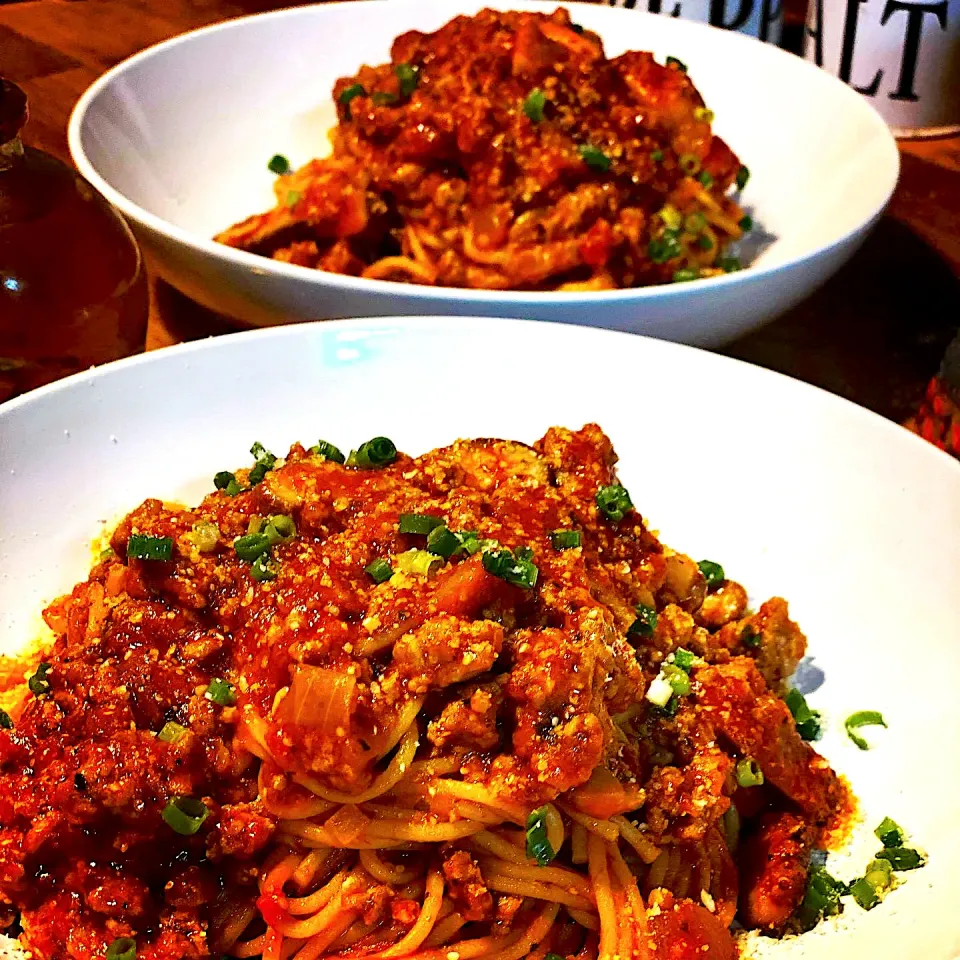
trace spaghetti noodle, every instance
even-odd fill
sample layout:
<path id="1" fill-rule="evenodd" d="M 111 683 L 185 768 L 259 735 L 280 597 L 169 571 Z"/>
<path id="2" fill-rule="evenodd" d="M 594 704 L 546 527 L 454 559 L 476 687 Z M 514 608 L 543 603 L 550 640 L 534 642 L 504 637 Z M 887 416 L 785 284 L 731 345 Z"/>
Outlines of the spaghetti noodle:
<path id="1" fill-rule="evenodd" d="M 742 587 L 660 545 L 615 479 L 613 450 L 599 428 L 552 429 L 534 447 L 503 441 L 464 441 L 411 460 L 382 438 L 362 446 L 347 462 L 331 444 L 294 448 L 280 461 L 257 443 L 254 468 L 216 476 L 217 489 L 194 510 L 148 500 L 121 523 L 89 579 L 45 612 L 58 637 L 21 710 L 0 734 L 0 890 L 37 960 L 135 955 L 148 960 L 199 958 L 450 960 L 733 958 L 736 949 L 728 927 L 736 915 L 774 933 L 786 929 L 803 893 L 810 851 L 847 806 L 846 791 L 824 761 L 802 740 L 779 693 L 804 650 L 804 638 L 777 598 L 749 612 Z M 752 762 L 750 786 L 736 772 L 746 757 Z"/>
<path id="2" fill-rule="evenodd" d="M 283 157 L 275 187 L 277 206 L 221 232 L 219 242 L 302 266 L 374 279 L 470 288 L 587 291 L 640 286 L 714 275 L 739 267 L 729 248 L 752 226 L 730 190 L 742 188 L 749 174 L 723 140 L 711 133 L 712 116 L 679 59 L 658 64 L 649 53 L 632 52 L 607 60 L 599 37 L 577 26 L 562 7 L 552 14 L 483 11 L 473 17 L 460 16 L 429 36 L 414 30 L 395 39 L 389 64 L 363 68 L 334 85 L 339 121 L 331 133 L 333 154 L 290 172 Z"/>

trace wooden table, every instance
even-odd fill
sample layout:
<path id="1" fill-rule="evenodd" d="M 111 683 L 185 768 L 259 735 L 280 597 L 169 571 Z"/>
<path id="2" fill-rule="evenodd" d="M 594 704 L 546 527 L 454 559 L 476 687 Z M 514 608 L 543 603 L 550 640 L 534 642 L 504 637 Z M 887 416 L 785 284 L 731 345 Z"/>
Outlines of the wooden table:
<path id="1" fill-rule="evenodd" d="M 729 345 L 724 352 L 814 383 L 900 421 L 911 413 L 960 320 L 960 137 L 901 143 L 903 174 L 887 214 L 856 257 L 820 290 L 780 320 Z M 147 46 L 184 31 L 230 17 L 291 5 L 269 0 L 0 0 L 0 71 L 25 88 L 31 102 L 31 118 L 25 132 L 26 141 L 67 159 L 66 121 L 78 96 L 103 70 Z M 153 283 L 148 348 L 229 330 L 229 323 L 192 303 L 164 283 Z M 794 33 L 803 12 L 795 7 L 788 14 Z"/>

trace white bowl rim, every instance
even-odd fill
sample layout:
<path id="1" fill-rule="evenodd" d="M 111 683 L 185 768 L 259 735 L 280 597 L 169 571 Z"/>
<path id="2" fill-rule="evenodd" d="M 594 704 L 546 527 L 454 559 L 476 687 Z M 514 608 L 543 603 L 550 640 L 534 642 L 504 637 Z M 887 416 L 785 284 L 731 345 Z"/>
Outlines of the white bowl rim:
<path id="1" fill-rule="evenodd" d="M 727 274 L 676 284 L 662 284 L 605 291 L 504 291 L 414 284 L 338 274 L 278 261 L 221 244 L 184 229 L 134 203 L 99 174 L 83 148 L 82 132 L 89 106 L 115 78 L 134 65 L 202 35 L 229 30 L 249 21 L 315 15 L 326 9 L 357 5 L 361 0 L 338 0 L 232 18 L 187 32 L 150 46 L 107 70 L 81 95 L 68 120 L 68 146 L 80 174 L 122 213 L 156 233 L 176 241 L 195 254 L 211 256 L 256 273 L 309 282 L 317 286 L 394 296 L 401 287 L 404 296 L 422 300 L 447 300 L 451 297 L 477 303 L 507 303 L 519 306 L 583 302 L 587 304 L 628 303 L 661 298 L 666 301 L 689 294 L 692 285 L 704 291 L 772 276 L 829 253 L 877 222 L 889 202 L 900 176 L 900 155 L 894 136 L 876 109 L 850 87 L 813 64 L 785 50 L 745 35 L 684 19 L 683 29 L 721 32 L 733 43 L 743 43 L 759 55 L 792 57 L 797 69 L 813 71 L 833 85 L 835 94 L 856 102 L 886 143 L 889 179 L 881 201 L 866 219 L 832 240 L 782 263 L 749 267 Z M 596 11 L 598 6 L 573 0 L 510 0 L 509 6 L 521 9 L 552 11 L 558 6 Z M 627 8 L 599 7 L 615 15 L 664 19 L 662 15 Z M 363 5 L 414 3 L 418 0 L 362 0 Z M 458 14 L 455 3 L 451 8 L 451 17 Z"/>
<path id="2" fill-rule="evenodd" d="M 37 402 L 84 385 L 90 386 L 117 370 L 168 362 L 221 350 L 237 340 L 309 339 L 319 332 L 345 332 L 397 328 L 426 328 L 439 338 L 455 339 L 459 334 L 476 330 L 487 332 L 494 326 L 504 336 L 521 331 L 534 338 L 546 336 L 568 338 L 572 341 L 585 337 L 589 340 L 615 340 L 623 345 L 640 341 L 636 349 L 663 353 L 669 356 L 697 356 L 714 366 L 749 373 L 785 390 L 817 395 L 843 408 L 848 416 L 856 417 L 867 429 L 884 431 L 896 443 L 912 444 L 915 455 L 927 457 L 932 470 L 953 469 L 960 476 L 960 461 L 897 423 L 854 402 L 808 382 L 752 363 L 695 346 L 627 332 L 551 320 L 545 321 L 518 318 L 419 314 L 407 316 L 388 316 L 307 321 L 300 323 L 241 330 L 148 351 L 82 371 L 40 387 L 0 404 L 0 429 L 6 419 Z M 549 333 L 544 332 L 544 323 L 549 325 Z"/>

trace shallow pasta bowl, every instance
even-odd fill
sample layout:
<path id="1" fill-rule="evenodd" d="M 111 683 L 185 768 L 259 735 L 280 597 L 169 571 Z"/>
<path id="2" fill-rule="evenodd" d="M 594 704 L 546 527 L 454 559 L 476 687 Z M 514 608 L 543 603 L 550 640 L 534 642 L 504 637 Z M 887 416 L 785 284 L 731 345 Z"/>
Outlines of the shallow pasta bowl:
<path id="1" fill-rule="evenodd" d="M 590 324 L 705 345 L 718 344 L 786 310 L 821 284 L 852 254 L 889 199 L 898 174 L 898 151 L 884 123 L 864 100 L 838 80 L 772 45 L 679 19 L 586 4 L 570 4 L 574 19 L 603 37 L 608 57 L 636 49 L 682 58 L 715 117 L 714 127 L 753 172 L 742 200 L 768 242 L 743 251 L 750 269 L 716 278 L 636 289 L 589 293 L 477 291 L 346 277 L 275 261 L 217 244 L 210 238 L 238 220 L 274 206 L 268 160 L 278 152 L 298 166 L 329 150 L 326 132 L 336 121 L 331 92 L 336 78 L 354 74 L 361 64 L 388 61 L 391 40 L 408 29 L 435 30 L 458 13 L 474 13 L 483 6 L 552 11 L 556 2 L 462 0 L 440 4 L 425 0 L 373 0 L 298 8 L 231 21 L 185 35 L 144 51 L 105 74 L 83 95 L 69 123 L 70 147 L 79 170 L 127 217 L 161 275 L 195 300 L 254 325 L 349 316 L 438 313 L 512 316 Z"/>
<path id="2" fill-rule="evenodd" d="M 812 706 L 824 712 L 825 735 L 818 747 L 858 794 L 864 819 L 846 853 L 829 866 L 843 880 L 855 875 L 877 850 L 871 830 L 886 815 L 898 821 L 930 858 L 869 914 L 850 903 L 843 916 L 798 939 L 749 943 L 746 956 L 775 958 L 952 960 L 960 949 L 960 919 L 954 906 L 960 833 L 956 828 L 957 765 L 942 753 L 960 738 L 960 713 L 954 687 L 960 664 L 956 585 L 960 578 L 960 465 L 911 434 L 843 400 L 769 372 L 690 348 L 606 331 L 508 320 L 427 317 L 335 322 L 245 333 L 150 354 L 85 373 L 0 406 L 0 652 L 11 653 L 37 636 L 41 608 L 85 576 L 92 560 L 91 541 L 147 496 L 194 502 L 211 490 L 214 472 L 243 463 L 254 438 L 279 452 L 295 440 L 327 439 L 346 449 L 374 435 L 386 435 L 413 455 L 462 437 L 497 436 L 531 442 L 551 426 L 600 422 L 620 452 L 620 478 L 662 541 L 695 557 L 713 557 L 758 600 L 782 594 L 810 639 L 805 684 Z M 889 728 L 869 728 L 871 750 L 861 751 L 843 734 L 843 718 L 862 708 L 881 711 Z M 283 371 L 247 406 L 252 371 Z M 463 357 L 482 374 L 482 384 L 465 386 Z M 634 387 L 644 383 L 642 405 Z"/>

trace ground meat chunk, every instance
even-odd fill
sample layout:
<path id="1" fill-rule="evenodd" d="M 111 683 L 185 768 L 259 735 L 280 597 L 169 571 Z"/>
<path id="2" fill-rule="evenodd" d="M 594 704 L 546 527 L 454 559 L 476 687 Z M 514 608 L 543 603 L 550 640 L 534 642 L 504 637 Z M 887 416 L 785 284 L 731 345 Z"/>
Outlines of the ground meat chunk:
<path id="1" fill-rule="evenodd" d="M 481 750 L 490 750 L 499 743 L 500 735 L 497 729 L 497 710 L 504 697 L 498 684 L 487 684 L 475 687 L 472 691 L 465 691 L 464 696 L 453 701 L 444 708 L 439 718 L 429 723 L 428 738 L 436 747 L 455 745 Z"/>
<path id="2" fill-rule="evenodd" d="M 466 850 L 457 850 L 443 860 L 443 871 L 449 895 L 456 904 L 461 915 L 468 921 L 488 920 L 494 913 L 493 897 L 485 885 L 479 866 Z"/>

